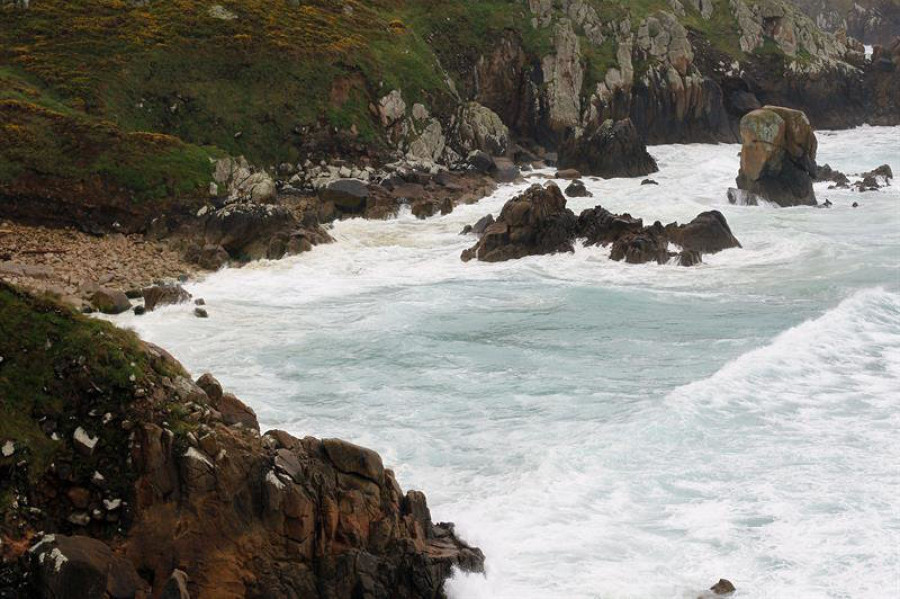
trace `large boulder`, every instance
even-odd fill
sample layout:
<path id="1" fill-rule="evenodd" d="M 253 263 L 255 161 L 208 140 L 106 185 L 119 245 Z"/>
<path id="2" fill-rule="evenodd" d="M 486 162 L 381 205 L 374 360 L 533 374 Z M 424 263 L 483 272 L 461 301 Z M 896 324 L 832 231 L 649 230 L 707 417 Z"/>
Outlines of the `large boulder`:
<path id="1" fill-rule="evenodd" d="M 226 206 L 208 216 L 205 229 L 205 245 L 222 246 L 231 257 L 240 260 L 248 260 L 271 257 L 269 250 L 272 244 L 280 235 L 287 236 L 296 228 L 296 222 L 290 211 L 283 206 L 252 203 L 233 203 Z"/>
<path id="2" fill-rule="evenodd" d="M 645 144 L 631 120 L 626 118 L 618 121 L 608 119 L 598 126 L 592 126 L 581 132 L 569 136 L 559 149 L 559 166 L 564 169 L 576 169 L 585 175 L 605 177 L 624 177 L 643 176 L 658 170 L 657 164 L 647 151 Z"/>
<path id="3" fill-rule="evenodd" d="M 188 301 L 192 298 L 191 294 L 179 285 L 155 285 L 143 289 L 142 294 L 146 311 L 153 311 L 156 307 L 160 306 L 183 303 Z"/>
<path id="4" fill-rule="evenodd" d="M 464 262 L 473 259 L 490 262 L 515 259 L 531 255 L 573 251 L 573 245 L 576 217 L 566 206 L 566 200 L 559 188 L 551 182 L 546 187 L 536 184 L 504 205 L 497 220 L 486 228 L 483 235 L 473 247 L 464 251 L 461 257 Z"/>
<path id="5" fill-rule="evenodd" d="M 138 593 L 149 591 L 148 585 L 141 579 L 130 561 L 114 554 L 107 544 L 89 537 L 79 536 L 47 535 L 30 550 L 33 571 L 37 573 L 34 588 L 36 599 L 97 599 L 134 597 Z"/>
<path id="6" fill-rule="evenodd" d="M 812 183 L 816 173 L 816 159 L 817 141 L 808 119 L 803 112 L 783 107 L 766 106 L 748 113 L 741 119 L 740 130 L 742 143 L 740 171 L 736 181 L 738 188 L 750 192 L 781 206 L 817 205 Z"/>
<path id="7" fill-rule="evenodd" d="M 666 231 L 671 241 L 685 249 L 705 253 L 714 253 L 731 248 L 742 246 L 733 234 L 723 214 L 716 210 L 701 213 L 687 224 L 681 225 L 674 223 L 666 226 Z"/>
<path id="8" fill-rule="evenodd" d="M 127 311 L 131 308 L 131 304 L 127 296 L 123 291 L 104 288 L 99 288 L 90 295 L 90 304 L 97 310 L 105 314 L 118 314 Z"/>
<path id="9" fill-rule="evenodd" d="M 235 158 L 229 157 L 217 160 L 214 166 L 214 181 L 216 185 L 216 194 L 225 196 L 231 200 L 251 201 L 255 202 L 266 203 L 273 201 L 276 196 L 276 188 L 274 180 L 266 171 L 256 169 L 242 156 Z"/>
<path id="10" fill-rule="evenodd" d="M 495 156 L 501 156 L 506 153 L 509 143 L 509 132 L 507 127 L 496 113 L 476 102 L 468 102 L 460 108 L 457 118 L 457 124 L 453 137 L 453 143 L 460 151 L 461 155 L 466 155 L 473 151 L 479 150 Z"/>
<path id="11" fill-rule="evenodd" d="M 357 179 L 339 179 L 330 183 L 320 191 L 320 198 L 325 202 L 331 202 L 337 210 L 343 213 L 361 213 L 365 211 L 369 194 L 368 186 L 364 181 Z"/>

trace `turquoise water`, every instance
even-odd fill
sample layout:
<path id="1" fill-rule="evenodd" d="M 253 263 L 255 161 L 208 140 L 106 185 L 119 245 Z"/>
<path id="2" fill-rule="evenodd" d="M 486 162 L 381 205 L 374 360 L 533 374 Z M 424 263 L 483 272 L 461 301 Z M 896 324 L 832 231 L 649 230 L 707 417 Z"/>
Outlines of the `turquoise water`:
<path id="1" fill-rule="evenodd" d="M 210 319 L 195 319 L 187 306 L 169 307 L 145 316 L 117 320 L 170 350 L 196 374 L 209 370 L 257 410 L 263 425 L 298 434 L 341 437 L 377 449 L 405 487 L 426 490 L 435 519 L 455 521 L 462 536 L 485 549 L 488 575 L 460 575 L 449 584 L 452 598 L 553 598 L 692 597 L 723 576 L 735 582 L 739 597 L 900 597 L 900 184 L 866 195 L 816 186 L 820 201 L 830 198 L 833 209 L 729 206 L 724 197 L 738 170 L 737 145 L 675 145 L 650 148 L 661 167 L 657 187 L 639 185 L 639 179 L 586 181 L 596 197 L 569 201 L 575 212 L 595 204 L 662 222 L 687 220 L 710 207 L 722 210 L 744 247 L 708 256 L 699 268 L 613 263 L 604 248 L 579 248 L 571 255 L 534 257 L 500 264 L 462 264 L 458 254 L 474 240 L 457 235 L 462 226 L 498 209 L 524 185 L 502 187 L 493 197 L 445 216 L 419 222 L 408 214 L 385 222 L 345 221 L 334 227 L 339 242 L 295 258 L 217 273 L 189 289 L 207 300 Z M 843 132 L 819 132 L 820 162 L 852 174 L 887 162 L 900 172 L 900 128 L 864 128 Z"/>

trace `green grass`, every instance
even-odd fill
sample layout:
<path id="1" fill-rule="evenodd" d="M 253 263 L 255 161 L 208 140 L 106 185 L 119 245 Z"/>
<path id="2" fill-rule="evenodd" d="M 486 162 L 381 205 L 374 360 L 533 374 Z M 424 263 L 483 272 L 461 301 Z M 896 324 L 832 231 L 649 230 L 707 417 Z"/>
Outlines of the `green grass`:
<path id="1" fill-rule="evenodd" d="M 88 413 L 92 410 L 101 416 L 106 412 L 121 412 L 128 409 L 136 383 L 142 379 L 148 366 L 144 353 L 139 351 L 136 337 L 107 323 L 82 317 L 53 302 L 25 295 L 0 282 L 0 399 L 0 441 L 14 440 L 18 451 L 9 461 L 27 458 L 30 480 L 35 481 L 45 474 L 52 460 L 72 454 L 66 443 L 52 440 L 42 427 L 45 422 L 54 422 L 59 439 L 70 439 L 76 427 L 84 423 L 91 423 L 91 433 L 100 435 L 100 442 L 104 447 L 125 446 L 120 427 L 98 427 Z M 94 462 L 85 458 L 84 470 L 91 468 Z"/>

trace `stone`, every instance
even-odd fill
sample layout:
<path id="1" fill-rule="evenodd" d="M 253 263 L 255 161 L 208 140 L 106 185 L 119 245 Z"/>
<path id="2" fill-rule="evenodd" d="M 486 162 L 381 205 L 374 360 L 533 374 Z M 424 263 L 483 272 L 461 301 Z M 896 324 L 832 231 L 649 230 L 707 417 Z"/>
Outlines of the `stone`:
<path id="1" fill-rule="evenodd" d="M 208 313 L 206 309 L 199 307 L 195 307 L 193 311 L 193 313 L 196 317 L 201 318 L 208 318 Z"/>
<path id="2" fill-rule="evenodd" d="M 269 257 L 269 249 L 273 239 L 281 235 L 288 236 L 296 227 L 296 222 L 291 212 L 285 206 L 254 203 L 234 203 L 225 206 L 209 216 L 205 224 L 205 246 L 221 246 L 230 256 L 244 261 Z"/>
<path id="3" fill-rule="evenodd" d="M 565 188 L 565 195 L 569 197 L 592 197 L 593 195 L 590 191 L 589 192 L 581 180 L 575 180 Z"/>
<path id="4" fill-rule="evenodd" d="M 727 579 L 721 579 L 709 589 L 716 595 L 724 595 L 732 593 L 736 590 L 735 586 Z"/>
<path id="5" fill-rule="evenodd" d="M 740 171 L 737 178 L 737 187 L 760 196 L 781 206 L 816 205 L 812 181 L 816 173 L 816 158 L 817 142 L 807 117 L 801 111 L 775 106 L 766 106 L 749 113 L 741 119 L 740 130 L 742 143 Z"/>
<path id="6" fill-rule="evenodd" d="M 118 314 L 127 311 L 131 308 L 131 304 L 124 292 L 105 288 L 100 288 L 90 295 L 90 302 L 95 309 L 105 314 Z"/>
<path id="7" fill-rule="evenodd" d="M 487 228 L 495 222 L 494 218 L 492 214 L 488 214 L 480 219 L 473 225 L 466 225 L 460 233 L 460 235 L 472 233 L 478 236 L 481 236 Z"/>
<path id="8" fill-rule="evenodd" d="M 571 180 L 576 180 L 581 178 L 581 172 L 575 169 L 564 169 L 560 170 L 555 173 L 554 178 L 558 179 Z"/>
<path id="9" fill-rule="evenodd" d="M 104 543 L 98 540 L 83 536 L 47 535 L 28 552 L 32 567 L 36 575 L 34 587 L 38 599 L 97 599 L 134 597 L 140 593 L 149 593 L 148 585 L 142 580 L 129 560 L 118 556 Z"/>
<path id="10" fill-rule="evenodd" d="M 490 155 L 483 151 L 479 150 L 474 150 L 467 155 L 466 161 L 470 168 L 476 172 L 483 173 L 489 173 L 494 170 L 495 166 L 494 160 Z"/>
<path id="11" fill-rule="evenodd" d="M 562 168 L 576 169 L 583 174 L 608 178 L 613 177 L 631 177 L 649 174 L 658 170 L 655 160 L 648 153 L 644 142 L 631 120 L 626 118 L 618 121 L 608 119 L 598 126 L 589 127 L 579 134 L 570 135 L 559 149 L 559 163 Z"/>
<path id="12" fill-rule="evenodd" d="M 646 178 L 641 181 L 641 185 L 659 185 L 659 183 L 652 179 Z"/>
<path id="13" fill-rule="evenodd" d="M 467 155 L 473 151 L 482 151 L 493 156 L 501 156 L 505 154 L 509 146 L 509 130 L 497 114 L 488 108 L 476 102 L 468 102 L 459 109 L 457 116 L 457 125 L 454 135 L 453 143 L 462 155 Z"/>
<path id="14" fill-rule="evenodd" d="M 143 289 L 144 307 L 147 311 L 153 311 L 156 307 L 160 306 L 183 303 L 188 301 L 193 297 L 184 288 L 179 285 L 155 285 Z"/>
<path id="15" fill-rule="evenodd" d="M 544 187 L 536 184 L 504 205 L 496 222 L 488 226 L 476 244 L 462 253 L 461 260 L 466 261 L 474 259 L 490 262 L 510 260 L 532 255 L 574 251 L 573 242 L 576 217 L 567 207 L 565 197 L 555 184 L 551 183 Z"/>
<path id="16" fill-rule="evenodd" d="M 196 263 L 202 268 L 215 271 L 227 264 L 230 258 L 228 253 L 220 244 L 205 244 L 195 257 Z"/>
<path id="17" fill-rule="evenodd" d="M 700 214 L 687 224 L 683 225 L 672 224 L 665 227 L 670 240 L 684 249 L 704 253 L 714 253 L 731 248 L 740 248 L 741 244 L 733 234 L 723 214 L 715 209 Z"/>
<path id="18" fill-rule="evenodd" d="M 196 384 L 199 387 L 205 392 L 210 401 L 214 406 L 222 399 L 223 393 L 223 387 L 215 377 L 209 373 L 205 373 L 197 379 Z"/>
<path id="19" fill-rule="evenodd" d="M 213 407 L 221 414 L 223 422 L 229 426 L 240 425 L 252 430 L 259 430 L 259 424 L 255 412 L 234 395 L 230 393 L 223 393 L 219 399 L 211 402 Z"/>
<path id="20" fill-rule="evenodd" d="M 418 200 L 412 204 L 411 211 L 414 216 L 419 219 L 424 219 L 433 216 L 435 213 L 435 203 L 429 200 Z"/>
<path id="21" fill-rule="evenodd" d="M 190 599 L 190 595 L 187 586 L 189 579 L 187 575 L 184 571 L 175 569 L 166 581 L 163 587 L 160 599 Z"/>
<path id="22" fill-rule="evenodd" d="M 380 456 L 372 450 L 338 439 L 323 439 L 322 444 L 326 454 L 335 467 L 342 472 L 360 476 L 378 484 L 383 484 L 384 478 L 384 467 Z"/>
<path id="23" fill-rule="evenodd" d="M 357 179 L 338 179 L 328 184 L 319 194 L 321 199 L 326 202 L 332 202 L 339 211 L 346 213 L 360 213 L 364 211 L 366 207 L 366 203 L 369 197 L 369 191 L 367 185 L 364 181 Z"/>
<path id="24" fill-rule="evenodd" d="M 491 176 L 499 183 L 510 183 L 514 182 L 520 178 L 521 174 L 519 167 L 511 160 L 507 158 L 494 157 L 494 169 Z"/>

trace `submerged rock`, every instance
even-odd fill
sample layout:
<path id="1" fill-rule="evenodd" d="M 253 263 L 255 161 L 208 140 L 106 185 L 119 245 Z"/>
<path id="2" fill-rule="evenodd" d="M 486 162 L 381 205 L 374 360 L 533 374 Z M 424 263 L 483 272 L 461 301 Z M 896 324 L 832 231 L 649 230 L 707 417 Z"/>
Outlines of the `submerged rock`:
<path id="1" fill-rule="evenodd" d="M 591 197 L 594 195 L 589 191 L 587 190 L 584 184 L 581 180 L 576 180 L 566 187 L 565 192 L 566 196 L 571 197 Z"/>
<path id="2" fill-rule="evenodd" d="M 749 113 L 742 118 L 740 128 L 742 142 L 740 171 L 737 180 L 737 188 L 756 194 L 781 206 L 816 205 L 812 183 L 816 170 L 817 141 L 806 115 L 800 111 L 774 106 L 766 106 Z"/>

